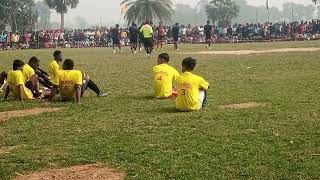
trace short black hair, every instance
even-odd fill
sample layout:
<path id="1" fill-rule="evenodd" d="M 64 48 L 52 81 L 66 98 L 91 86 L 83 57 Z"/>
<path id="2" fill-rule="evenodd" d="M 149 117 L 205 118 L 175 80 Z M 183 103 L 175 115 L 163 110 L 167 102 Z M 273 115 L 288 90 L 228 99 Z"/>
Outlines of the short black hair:
<path id="1" fill-rule="evenodd" d="M 41 61 L 36 57 L 34 56 L 32 57 L 31 57 L 28 63 L 29 64 L 37 64 Z"/>
<path id="2" fill-rule="evenodd" d="M 17 70 L 21 67 L 24 66 L 25 63 L 22 61 L 18 59 L 16 59 L 15 61 L 14 59 L 13 66 L 13 70 Z"/>
<path id="3" fill-rule="evenodd" d="M 162 58 L 167 62 L 171 61 L 170 60 L 170 57 L 168 53 L 161 53 L 158 57 L 158 58 Z"/>
<path id="4" fill-rule="evenodd" d="M 53 56 L 55 57 L 61 55 L 61 51 L 60 50 L 56 50 L 56 52 L 55 50 Z"/>
<path id="5" fill-rule="evenodd" d="M 185 58 L 182 63 L 182 66 L 185 67 L 186 70 L 193 71 L 196 65 L 196 59 L 191 58 L 193 57 L 187 57 L 189 58 Z"/>
<path id="6" fill-rule="evenodd" d="M 63 69 L 66 70 L 72 70 L 74 67 L 74 63 L 72 59 L 66 59 L 63 64 Z"/>
<path id="7" fill-rule="evenodd" d="M 208 19 L 207 24 L 210 24 L 210 20 L 209 21 Z"/>

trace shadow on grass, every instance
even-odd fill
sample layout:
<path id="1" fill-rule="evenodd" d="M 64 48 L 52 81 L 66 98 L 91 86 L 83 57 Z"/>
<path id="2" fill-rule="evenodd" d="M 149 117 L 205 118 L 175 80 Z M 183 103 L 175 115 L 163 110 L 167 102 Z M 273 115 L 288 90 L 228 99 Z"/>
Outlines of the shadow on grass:
<path id="1" fill-rule="evenodd" d="M 160 108 L 152 110 L 151 112 L 156 113 L 180 113 L 182 112 L 178 110 L 174 107 L 163 107 L 165 108 Z"/>
<path id="2" fill-rule="evenodd" d="M 140 100 L 155 100 L 157 99 L 153 97 L 155 96 L 149 95 L 140 95 L 138 96 L 130 97 L 131 99 Z"/>

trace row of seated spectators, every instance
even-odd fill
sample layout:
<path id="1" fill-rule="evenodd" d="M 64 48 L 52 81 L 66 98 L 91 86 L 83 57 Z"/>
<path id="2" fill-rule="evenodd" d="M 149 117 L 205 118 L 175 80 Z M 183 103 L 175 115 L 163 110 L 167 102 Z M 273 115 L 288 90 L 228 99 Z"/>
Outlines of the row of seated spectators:
<path id="1" fill-rule="evenodd" d="M 112 45 L 112 31 L 113 27 L 109 28 L 103 27 L 104 28 L 64 30 L 45 30 L 29 32 L 18 32 L 14 33 L 5 31 L 6 32 L 0 32 L 0 50 L 35 48 L 70 48 L 74 47 L 78 48 L 83 47 L 108 47 Z M 307 22 L 308 21 L 285 23 L 287 22 L 276 23 L 238 24 L 222 26 L 212 26 L 212 41 L 216 43 L 226 43 L 270 41 L 301 40 L 315 40 L 320 39 L 320 20 L 314 20 Z M 183 43 L 205 43 L 204 26 L 194 26 L 190 25 L 180 25 L 180 41 Z M 128 28 L 121 28 L 119 33 L 122 46 L 130 44 L 129 37 L 129 33 Z M 172 35 L 172 26 L 164 26 L 165 43 L 171 43 L 173 38 Z M 155 41 L 157 38 L 157 25 L 154 26 L 154 31 Z"/>

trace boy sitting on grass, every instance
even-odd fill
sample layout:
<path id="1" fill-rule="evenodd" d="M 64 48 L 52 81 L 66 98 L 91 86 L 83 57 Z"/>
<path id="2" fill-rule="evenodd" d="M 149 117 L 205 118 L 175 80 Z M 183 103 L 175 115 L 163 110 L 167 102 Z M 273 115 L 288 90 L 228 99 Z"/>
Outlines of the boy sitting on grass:
<path id="1" fill-rule="evenodd" d="M 20 101 L 29 100 L 33 99 L 33 94 L 30 89 L 28 89 L 25 85 L 25 79 L 22 71 L 24 66 L 25 65 L 23 61 L 19 60 L 14 60 L 13 65 L 13 70 L 9 71 L 7 75 L 7 83 L 8 85 L 6 90 L 4 99 L 7 100 L 8 97 L 10 92 Z"/>
<path id="2" fill-rule="evenodd" d="M 63 70 L 59 70 L 58 75 L 59 84 L 58 88 L 54 87 L 51 92 L 51 97 L 48 99 L 52 100 L 56 94 L 59 88 L 59 93 L 64 101 L 69 101 L 73 99 L 75 99 L 76 103 L 80 104 L 80 99 L 87 88 L 88 87 L 90 86 L 90 89 L 95 89 L 94 92 L 100 92 L 97 97 L 103 97 L 108 95 L 102 91 L 100 91 L 97 85 L 85 75 L 80 71 L 72 69 L 74 68 L 74 64 L 73 60 L 69 59 L 66 59 L 63 64 Z"/>
<path id="3" fill-rule="evenodd" d="M 173 86 L 173 82 L 174 80 L 175 82 L 179 75 L 178 71 L 172 67 L 167 63 L 171 60 L 170 59 L 169 55 L 167 53 L 163 53 L 159 55 L 157 63 L 159 64 L 153 68 L 154 80 L 154 94 L 155 98 L 160 99 L 164 99 L 174 97 L 173 89 L 175 89 L 174 84 Z"/>
<path id="4" fill-rule="evenodd" d="M 1 74 L 0 72 L 0 92 L 3 92 L 3 89 L 6 83 L 7 75 L 7 74 L 4 70 Z"/>
<path id="5" fill-rule="evenodd" d="M 194 111 L 199 110 L 207 105 L 207 91 L 209 87 L 209 83 L 202 78 L 192 73 L 196 65 L 196 60 L 190 57 L 187 58 L 182 61 L 182 71 L 183 73 L 177 78 L 178 94 L 176 100 L 176 108 L 181 111 Z"/>

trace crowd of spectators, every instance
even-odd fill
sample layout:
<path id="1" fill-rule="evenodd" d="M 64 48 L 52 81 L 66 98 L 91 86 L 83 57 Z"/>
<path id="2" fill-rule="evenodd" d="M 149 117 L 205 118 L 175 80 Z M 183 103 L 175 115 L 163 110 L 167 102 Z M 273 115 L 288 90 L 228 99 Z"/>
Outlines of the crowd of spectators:
<path id="1" fill-rule="evenodd" d="M 33 32 L 0 32 L 0 50 L 2 50 L 36 48 L 71 48 L 94 47 L 112 47 L 112 28 L 105 28 L 65 30 L 44 30 Z M 212 26 L 212 42 L 217 43 L 234 43 L 241 42 L 264 41 L 269 41 L 302 40 L 315 40 L 320 39 L 320 20 L 313 20 L 309 22 L 305 21 L 286 23 L 287 22 L 276 23 L 238 24 L 222 26 Z M 194 26 L 190 25 L 180 25 L 180 43 L 205 43 L 204 26 Z M 122 28 L 120 31 L 120 41 L 123 46 L 130 45 L 128 28 Z M 164 26 L 165 32 L 165 43 L 172 43 L 172 26 Z M 155 40 L 157 35 L 156 31 L 157 25 L 154 25 L 155 33 Z"/>

